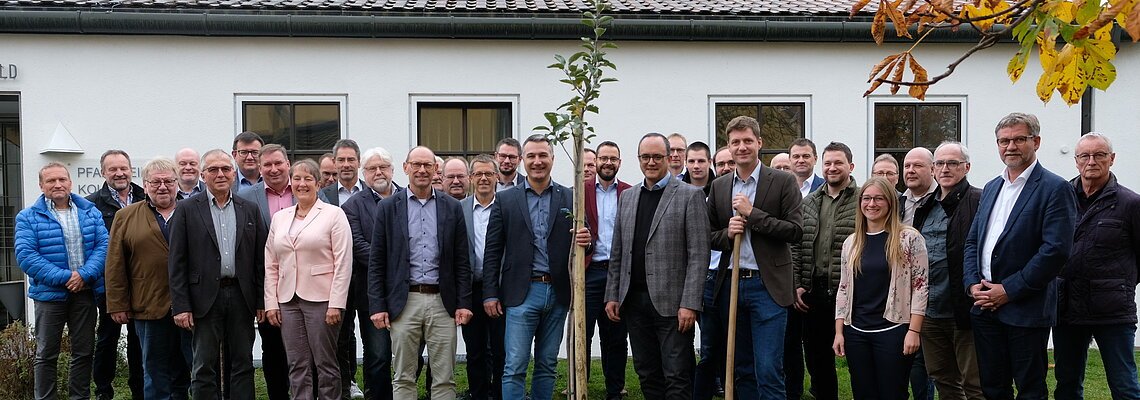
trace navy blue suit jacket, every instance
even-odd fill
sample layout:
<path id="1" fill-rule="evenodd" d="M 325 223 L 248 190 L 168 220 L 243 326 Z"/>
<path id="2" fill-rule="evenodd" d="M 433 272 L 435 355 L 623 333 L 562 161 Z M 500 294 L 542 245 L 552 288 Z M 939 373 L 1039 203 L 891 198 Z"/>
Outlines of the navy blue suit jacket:
<path id="1" fill-rule="evenodd" d="M 410 285 L 410 257 L 408 225 L 407 195 L 402 191 L 381 201 L 377 207 L 368 266 L 368 293 L 371 313 L 388 312 L 390 321 L 397 319 L 406 304 Z M 437 223 L 437 243 L 439 254 L 438 284 L 444 305 L 450 315 L 454 316 L 455 309 L 471 309 L 471 269 L 469 263 L 468 242 L 466 226 L 459 201 L 440 191 L 434 191 Z"/>
<path id="2" fill-rule="evenodd" d="M 1065 180 L 1038 164 L 1027 179 L 1025 186 L 1015 203 L 1004 229 L 993 251 L 990 263 L 993 282 L 1002 284 L 1010 301 L 994 312 L 995 317 L 1004 324 L 1021 327 L 1047 327 L 1055 325 L 1057 305 L 1057 276 L 1068 259 L 1073 241 L 1076 217 L 1076 200 L 1072 188 Z M 983 279 L 980 262 L 990 216 L 1005 179 L 1000 176 L 987 183 L 983 191 L 978 211 L 972 225 L 965 244 L 963 283 L 967 291 Z M 971 312 L 976 315 L 984 312 L 975 305 Z"/>
<path id="3" fill-rule="evenodd" d="M 530 287 L 535 249 L 530 215 L 524 186 L 519 186 L 497 193 L 496 204 L 492 209 L 486 237 L 483 275 L 483 299 L 498 298 L 504 307 L 517 306 L 525 300 Z M 551 278 L 557 301 L 567 307 L 570 303 L 570 279 L 567 265 L 572 243 L 571 233 L 573 222 L 568 212 L 573 206 L 572 190 L 552 181 L 548 190 L 552 190 L 549 217 L 549 232 L 547 243 Z"/>
<path id="4" fill-rule="evenodd" d="M 813 175 L 810 188 L 810 192 L 814 192 L 816 190 L 825 183 L 825 179 L 819 176 L 820 175 L 814 175 L 813 173 Z"/>

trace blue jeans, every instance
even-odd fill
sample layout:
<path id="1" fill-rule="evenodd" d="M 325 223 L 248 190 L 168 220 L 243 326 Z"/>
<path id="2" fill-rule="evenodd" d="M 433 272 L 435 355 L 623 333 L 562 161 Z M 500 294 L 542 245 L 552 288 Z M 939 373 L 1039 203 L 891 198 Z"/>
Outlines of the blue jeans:
<path id="1" fill-rule="evenodd" d="M 366 312 L 365 307 L 358 310 L 358 319 L 363 349 L 363 375 L 365 399 L 372 400 L 392 400 L 391 346 L 390 331 L 386 329 L 377 329 L 370 319 L 370 315 Z"/>
<path id="2" fill-rule="evenodd" d="M 522 304 L 505 309 L 506 325 L 504 342 L 505 352 L 505 364 L 503 376 L 502 394 L 504 399 L 524 399 L 526 395 L 525 382 L 532 341 L 535 349 L 534 369 L 531 386 L 531 399 L 536 400 L 552 400 L 556 373 L 557 358 L 562 337 L 568 307 L 558 303 L 553 287 L 548 283 L 531 282 L 527 296 Z"/>
<path id="3" fill-rule="evenodd" d="M 1088 350 L 1091 339 L 1095 338 L 1100 351 L 1110 390 L 1114 399 L 1140 399 L 1140 384 L 1137 379 L 1137 370 L 1133 354 L 1136 326 L 1132 324 L 1118 324 L 1093 326 L 1083 325 L 1060 325 L 1053 328 L 1053 335 L 1057 385 L 1053 396 L 1058 400 L 1083 399 L 1083 385 Z"/>
<path id="4" fill-rule="evenodd" d="M 170 313 L 158 320 L 134 320 L 133 323 L 139 339 L 142 355 L 144 386 L 145 399 L 187 399 L 190 383 L 190 371 L 193 354 L 192 335 L 189 331 L 176 326 Z"/>
<path id="5" fill-rule="evenodd" d="M 602 370 L 606 386 L 606 398 L 619 398 L 625 386 L 625 376 L 628 350 L 627 339 L 627 330 L 625 322 L 616 322 L 609 320 L 604 311 L 605 305 L 604 300 L 608 270 L 603 268 L 589 267 L 586 272 L 586 323 L 587 343 L 591 343 L 597 326 L 600 338 L 601 358 Z"/>
<path id="6" fill-rule="evenodd" d="M 737 396 L 742 399 L 786 400 L 783 368 L 784 338 L 787 321 L 787 309 L 776 304 L 767 290 L 760 276 L 739 280 L 735 358 L 736 388 Z M 730 292 L 729 288 L 722 288 L 717 305 L 724 326 L 728 325 L 729 300 Z"/>

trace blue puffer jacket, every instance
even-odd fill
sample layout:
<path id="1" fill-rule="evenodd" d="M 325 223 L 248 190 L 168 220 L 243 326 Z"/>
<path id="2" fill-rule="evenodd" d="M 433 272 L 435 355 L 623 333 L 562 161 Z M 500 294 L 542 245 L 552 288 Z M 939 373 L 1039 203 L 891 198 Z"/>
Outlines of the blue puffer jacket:
<path id="1" fill-rule="evenodd" d="M 62 229 L 60 224 L 48 206 L 42 194 L 32 206 L 18 213 L 16 220 L 15 245 L 17 260 L 21 268 L 29 278 L 29 297 L 35 300 L 48 302 L 66 300 L 68 292 L 65 285 L 71 276 Z M 77 270 L 88 287 L 99 293 L 104 293 L 104 266 L 109 237 L 100 212 L 92 203 L 77 195 L 71 194 L 72 201 L 78 212 L 78 219 L 84 243 L 85 263 Z"/>

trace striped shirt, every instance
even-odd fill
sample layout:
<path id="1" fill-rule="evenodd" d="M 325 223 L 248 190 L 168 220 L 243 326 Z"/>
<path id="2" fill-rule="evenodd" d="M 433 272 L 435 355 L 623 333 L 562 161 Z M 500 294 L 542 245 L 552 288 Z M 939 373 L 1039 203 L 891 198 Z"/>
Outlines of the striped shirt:
<path id="1" fill-rule="evenodd" d="M 60 224 L 63 233 L 65 245 L 67 250 L 69 267 L 71 271 L 76 271 L 84 264 L 85 260 L 84 246 L 82 233 L 80 229 L 77 210 L 69 199 L 68 208 L 62 210 L 51 206 L 52 213 Z"/>

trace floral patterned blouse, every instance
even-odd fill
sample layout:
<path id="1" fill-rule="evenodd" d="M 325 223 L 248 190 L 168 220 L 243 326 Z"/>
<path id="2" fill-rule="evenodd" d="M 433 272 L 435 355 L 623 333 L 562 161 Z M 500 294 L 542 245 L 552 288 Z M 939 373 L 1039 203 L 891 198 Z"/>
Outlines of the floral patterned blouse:
<path id="1" fill-rule="evenodd" d="M 928 270 L 927 250 L 923 236 L 914 228 L 906 227 L 901 231 L 902 238 L 901 243 L 903 254 L 903 265 L 892 265 L 888 296 L 883 317 L 890 322 L 901 324 L 909 323 L 911 315 L 925 315 L 927 304 L 928 288 L 927 284 Z M 850 325 L 854 290 L 852 286 L 854 276 L 850 256 L 852 251 L 855 234 L 847 237 L 843 244 L 841 256 L 841 274 L 836 301 L 836 319 L 844 318 L 844 324 Z"/>

